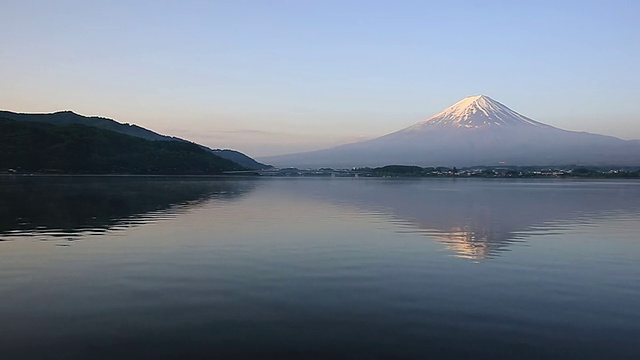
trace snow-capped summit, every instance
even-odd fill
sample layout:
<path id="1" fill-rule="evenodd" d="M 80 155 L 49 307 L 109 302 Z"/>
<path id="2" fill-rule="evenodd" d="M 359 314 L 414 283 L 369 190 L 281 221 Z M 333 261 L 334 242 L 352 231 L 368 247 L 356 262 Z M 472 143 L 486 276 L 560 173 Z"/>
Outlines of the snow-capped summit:
<path id="1" fill-rule="evenodd" d="M 484 95 L 477 95 L 465 98 L 435 115 L 407 129 L 408 130 L 417 130 L 435 126 L 440 127 L 469 128 L 482 128 L 492 126 L 524 126 L 528 127 L 532 126 L 545 127 L 549 126 L 524 116 L 512 110 L 506 106 Z"/>

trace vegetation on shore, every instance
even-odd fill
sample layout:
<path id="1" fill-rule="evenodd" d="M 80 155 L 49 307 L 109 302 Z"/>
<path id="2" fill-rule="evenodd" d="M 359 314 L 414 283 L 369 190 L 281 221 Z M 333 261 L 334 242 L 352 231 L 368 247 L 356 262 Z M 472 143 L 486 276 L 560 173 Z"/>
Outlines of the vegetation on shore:
<path id="1" fill-rule="evenodd" d="M 425 167 L 402 165 L 387 165 L 387 166 L 372 168 L 359 168 L 352 170 L 360 175 L 380 177 L 470 177 L 493 178 L 522 178 L 545 177 L 574 178 L 640 178 L 640 168 L 636 167 L 595 167 L 573 166 L 551 167 L 521 166 L 497 166 L 493 167 L 489 166 L 465 168 L 460 169 L 444 167 Z"/>
<path id="2" fill-rule="evenodd" d="M 640 178 L 640 167 L 604 167 L 564 166 L 560 167 L 548 166 L 482 166 L 461 168 L 437 167 L 424 167 L 409 165 L 389 165 L 375 168 L 369 167 L 346 169 L 323 168 L 315 169 L 301 169 L 292 167 L 288 168 L 272 169 L 257 171 L 258 175 L 277 177 L 366 177 L 389 178 L 594 178 L 598 179 L 607 178 Z"/>

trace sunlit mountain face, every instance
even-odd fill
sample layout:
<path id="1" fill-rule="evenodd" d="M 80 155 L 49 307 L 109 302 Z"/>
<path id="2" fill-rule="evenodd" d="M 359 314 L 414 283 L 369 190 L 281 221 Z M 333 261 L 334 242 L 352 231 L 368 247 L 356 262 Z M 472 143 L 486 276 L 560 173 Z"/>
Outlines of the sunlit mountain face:
<path id="1" fill-rule="evenodd" d="M 537 121 L 520 114 L 488 96 L 479 95 L 465 98 L 440 112 L 416 124 L 392 133 L 370 140 L 317 151 L 264 158 L 267 162 L 279 166 L 318 167 L 343 167 L 380 166 L 392 164 L 405 164 L 427 166 L 521 165 L 563 165 L 574 164 L 597 165 L 640 165 L 640 140 L 628 141 L 609 136 L 560 129 Z"/>
<path id="2" fill-rule="evenodd" d="M 476 129 L 494 127 L 541 127 L 552 128 L 551 126 L 538 122 L 519 114 L 502 104 L 484 95 L 478 95 L 465 98 L 439 113 L 429 118 L 401 131 L 407 132 L 416 131 L 426 131 L 431 130 L 436 127 L 445 128 L 453 128 Z"/>

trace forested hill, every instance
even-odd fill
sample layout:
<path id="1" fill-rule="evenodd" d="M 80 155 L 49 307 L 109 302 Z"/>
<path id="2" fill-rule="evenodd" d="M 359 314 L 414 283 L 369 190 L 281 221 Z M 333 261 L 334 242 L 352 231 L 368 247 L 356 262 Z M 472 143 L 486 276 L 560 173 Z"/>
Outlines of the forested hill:
<path id="1" fill-rule="evenodd" d="M 0 172 L 12 169 L 22 172 L 48 172 L 52 173 L 97 174 L 220 174 L 224 171 L 243 170 L 242 166 L 213 154 L 196 144 L 182 141 L 152 141 L 94 127 L 75 124 L 69 125 L 53 125 L 45 123 L 24 122 L 0 118 Z"/>
<path id="2" fill-rule="evenodd" d="M 175 137 L 163 135 L 142 127 L 133 124 L 121 123 L 112 119 L 101 117 L 89 117 L 77 114 L 71 111 L 63 111 L 52 113 L 17 113 L 9 111 L 0 110 L 0 118 L 2 118 L 24 122 L 30 122 L 43 123 L 57 125 L 84 125 L 112 131 L 148 140 L 161 141 L 190 141 Z M 226 149 L 214 149 L 201 145 L 202 148 L 218 156 L 232 161 L 239 164 L 248 169 L 263 169 L 271 167 L 261 163 L 238 151 Z"/>
<path id="3" fill-rule="evenodd" d="M 71 111 L 63 111 L 52 113 L 29 114 L 23 113 L 16 113 L 8 111 L 0 111 L 0 118 L 10 119 L 11 120 L 53 124 L 54 125 L 82 125 L 94 127 L 112 131 L 149 140 L 167 141 L 168 140 L 176 140 L 176 138 L 165 136 L 139 126 L 131 124 L 120 123 L 111 119 L 100 117 L 88 117 L 77 114 Z"/>

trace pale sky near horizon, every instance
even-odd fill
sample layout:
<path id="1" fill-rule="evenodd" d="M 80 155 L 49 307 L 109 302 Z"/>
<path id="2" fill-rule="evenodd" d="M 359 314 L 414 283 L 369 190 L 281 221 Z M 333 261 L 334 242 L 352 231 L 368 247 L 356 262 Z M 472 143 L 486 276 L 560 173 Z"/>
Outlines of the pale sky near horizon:
<path id="1" fill-rule="evenodd" d="M 143 126 L 158 132 L 183 137 L 212 147 L 233 148 L 255 157 L 314 149 L 375 137 L 414 124 L 469 95 L 484 94 L 533 119 L 564 129 L 599 133 L 640 140 L 640 1 L 347 1 L 264 0 L 190 1 L 115 0 L 71 1 L 0 0 L 0 109 L 22 112 L 50 112 L 69 109 L 84 115 L 97 115 Z"/>

